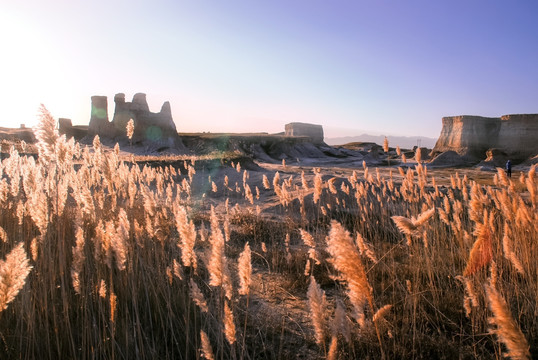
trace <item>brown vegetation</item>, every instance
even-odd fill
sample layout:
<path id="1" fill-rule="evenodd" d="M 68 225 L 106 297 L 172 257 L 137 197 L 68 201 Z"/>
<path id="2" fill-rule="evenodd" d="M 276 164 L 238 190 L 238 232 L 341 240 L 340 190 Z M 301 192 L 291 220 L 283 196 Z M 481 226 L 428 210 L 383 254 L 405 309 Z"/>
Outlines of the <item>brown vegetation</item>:
<path id="1" fill-rule="evenodd" d="M 0 165 L 0 349 L 2 358 L 79 358 L 248 359 L 463 358 L 538 357 L 538 269 L 536 239 L 538 229 L 535 167 L 515 181 L 500 174 L 487 186 L 452 173 L 450 182 L 443 186 L 420 163 L 397 174 L 366 167 L 350 172 L 295 169 L 290 164 L 272 165 L 279 171 L 272 174 L 259 167 L 254 172 L 223 158 L 210 167 L 195 158 L 138 162 L 133 158 L 120 158 L 120 149 L 106 150 L 96 137 L 92 147 L 84 147 L 57 135 L 52 117 L 44 108 L 37 134 L 39 157 L 22 156 L 14 147 Z"/>

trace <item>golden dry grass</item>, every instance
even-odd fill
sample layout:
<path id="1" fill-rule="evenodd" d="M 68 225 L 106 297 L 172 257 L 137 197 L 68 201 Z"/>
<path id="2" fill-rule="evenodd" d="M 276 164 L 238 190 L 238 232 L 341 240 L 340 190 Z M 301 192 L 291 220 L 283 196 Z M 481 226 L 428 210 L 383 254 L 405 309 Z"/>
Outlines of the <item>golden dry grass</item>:
<path id="1" fill-rule="evenodd" d="M 43 107 L 41 123 L 37 132 L 39 157 L 37 161 L 13 149 L 0 166 L 0 343 L 3 358 L 61 358 L 286 359 L 291 357 L 312 359 L 397 358 L 521 358 L 537 356 L 538 323 L 537 316 L 538 272 L 536 238 L 538 226 L 535 167 L 515 180 L 502 178 L 485 183 L 472 181 L 472 173 L 464 172 L 437 177 L 424 164 L 394 171 L 383 169 L 303 169 L 283 163 L 273 171 L 242 169 L 241 161 L 210 166 L 201 159 L 190 158 L 154 161 L 120 157 L 120 149 L 108 150 L 96 138 L 91 149 L 57 136 L 51 116 Z M 489 335 L 490 320 L 496 326 Z"/>

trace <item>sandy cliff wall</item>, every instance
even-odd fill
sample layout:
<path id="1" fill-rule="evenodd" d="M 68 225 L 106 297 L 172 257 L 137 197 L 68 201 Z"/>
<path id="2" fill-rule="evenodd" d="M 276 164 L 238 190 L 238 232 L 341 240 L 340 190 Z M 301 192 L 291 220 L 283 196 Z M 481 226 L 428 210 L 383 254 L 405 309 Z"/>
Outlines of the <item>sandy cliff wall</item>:
<path id="1" fill-rule="evenodd" d="M 501 123 L 499 135 L 497 141 L 496 148 L 503 150 L 508 154 L 521 155 L 521 157 L 526 157 L 538 154 L 538 114 L 517 114 L 513 115 L 505 115 L 501 117 Z"/>
<path id="2" fill-rule="evenodd" d="M 538 153 L 538 114 L 526 114 L 524 115 L 506 115 L 496 118 L 462 115 L 464 116 L 443 117 L 443 125 L 440 136 L 433 150 L 434 153 L 449 151 L 454 151 L 461 155 L 470 156 L 481 159 L 486 157 L 486 150 L 494 148 L 499 149 L 510 155 L 520 158 L 527 157 Z"/>
<path id="3" fill-rule="evenodd" d="M 455 151 L 462 156 L 468 154 L 480 156 L 488 149 L 492 147 L 491 144 L 496 142 L 500 127 L 501 118 L 491 118 L 487 117 L 463 115 L 464 116 L 445 117 L 441 120 L 443 125 L 440 136 L 433 150 L 434 152 Z"/>

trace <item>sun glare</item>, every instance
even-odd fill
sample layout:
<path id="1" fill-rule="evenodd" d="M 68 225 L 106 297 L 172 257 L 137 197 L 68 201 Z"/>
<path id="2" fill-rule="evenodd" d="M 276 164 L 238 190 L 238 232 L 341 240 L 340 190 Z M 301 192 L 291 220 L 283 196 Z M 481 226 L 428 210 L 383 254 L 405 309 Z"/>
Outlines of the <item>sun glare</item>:
<path id="1" fill-rule="evenodd" d="M 43 35 L 38 32 L 34 27 L 18 18 L 11 15 L 0 14 L 0 36 L 3 54 L 0 58 L 0 69 L 2 85 L 0 89 L 0 97 L 8 106 L 4 109 L 0 121 L 2 126 L 19 127 L 21 123 L 30 126 L 35 125 L 37 110 L 40 103 L 51 99 L 47 97 L 57 92 L 56 88 L 59 81 L 57 77 L 59 65 L 51 54 L 51 48 Z M 37 94 L 42 94 L 40 99 Z"/>

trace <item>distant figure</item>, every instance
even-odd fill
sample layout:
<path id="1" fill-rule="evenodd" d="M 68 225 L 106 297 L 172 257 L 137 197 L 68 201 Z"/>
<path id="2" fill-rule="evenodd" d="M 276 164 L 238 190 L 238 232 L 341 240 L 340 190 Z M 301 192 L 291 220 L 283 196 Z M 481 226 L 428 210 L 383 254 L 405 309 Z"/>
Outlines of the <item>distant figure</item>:
<path id="1" fill-rule="evenodd" d="M 512 169 L 511 160 L 508 160 L 506 164 L 506 170 L 508 177 L 511 177 L 511 171 Z"/>

